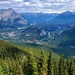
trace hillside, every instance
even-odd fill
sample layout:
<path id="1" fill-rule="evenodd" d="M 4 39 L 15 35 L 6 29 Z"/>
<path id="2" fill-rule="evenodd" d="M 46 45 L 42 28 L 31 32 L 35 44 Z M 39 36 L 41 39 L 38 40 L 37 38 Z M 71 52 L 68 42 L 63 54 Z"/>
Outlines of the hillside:
<path id="1" fill-rule="evenodd" d="M 62 40 L 64 41 L 63 42 L 59 44 L 61 45 L 70 47 L 73 46 L 75 47 L 75 26 L 70 26 L 64 30 L 59 36 L 60 39 L 61 37 L 64 38 L 64 37 L 66 38 Z"/>
<path id="2" fill-rule="evenodd" d="M 41 50 L 45 51 L 45 52 L 47 56 L 50 50 L 50 48 L 45 47 L 41 45 L 29 44 L 21 43 L 17 43 L 18 46 L 13 45 L 9 43 L 5 42 L 1 40 L 0 41 L 0 58 L 4 59 L 7 58 L 15 59 L 18 58 L 23 58 L 25 55 L 26 57 L 29 52 L 33 52 L 34 54 L 34 56 L 39 57 Z M 53 57 L 55 58 L 59 58 L 59 55 L 55 53 L 53 53 Z M 35 45 L 35 46 L 34 47 L 34 45 Z"/>
<path id="3" fill-rule="evenodd" d="M 39 57 L 42 50 L 44 51 L 47 56 L 48 56 L 48 54 L 51 50 L 52 52 L 52 49 L 44 44 L 45 45 L 40 45 L 32 43 L 28 43 L 20 42 L 15 42 L 17 43 L 13 43 L 19 46 L 26 51 L 31 52 L 33 52 L 34 56 Z M 59 59 L 59 54 L 54 52 L 53 50 L 52 54 L 53 58 L 58 59 Z"/>
<path id="4" fill-rule="evenodd" d="M 20 58 L 24 56 L 26 56 L 24 55 L 28 53 L 24 51 L 16 46 L 13 45 L 9 43 L 5 42 L 1 40 L 0 41 L 0 60 L 1 58 L 4 59 L 8 58 L 13 59 Z"/>
<path id="5" fill-rule="evenodd" d="M 28 55 L 29 57 L 29 55 L 32 51 L 34 57 L 36 58 L 40 58 L 40 55 L 41 51 L 44 51 L 47 57 L 50 51 L 49 49 L 51 48 L 47 48 L 43 46 L 39 45 L 35 45 L 35 46 L 31 44 L 25 44 L 27 45 L 23 44 L 22 46 L 22 43 L 16 45 L 19 45 L 19 46 L 14 45 L 4 41 L 0 40 L 0 75 L 4 75 L 8 73 L 9 75 L 9 71 L 11 73 L 15 73 L 16 71 L 16 73 L 20 71 L 21 68 L 22 70 L 23 65 L 20 64 L 23 64 L 24 60 L 26 60 L 25 57 L 26 59 Z M 58 61 L 59 59 L 59 55 L 53 52 L 52 53 L 53 58 L 57 59 Z M 12 71 L 13 72 L 10 71 L 11 69 Z"/>
<path id="6" fill-rule="evenodd" d="M 64 55 L 61 55 L 60 59 L 58 60 L 58 58 L 56 57 L 57 59 L 54 58 L 53 55 L 51 51 L 50 52 L 48 51 L 47 56 L 44 50 L 41 51 L 39 51 L 41 53 L 38 55 L 39 58 L 34 57 L 38 54 L 38 52 L 36 52 L 36 54 L 29 51 L 28 55 L 25 54 L 25 56 L 23 56 L 23 54 L 25 51 L 23 52 L 23 50 L 20 49 L 20 48 L 16 47 L 6 42 L 0 40 L 0 52 L 3 51 L 2 55 L 0 54 L 0 58 L 2 58 L 2 60 L 0 59 L 2 61 L 0 62 L 0 75 L 25 75 L 26 73 L 27 75 L 38 75 L 41 74 L 42 71 L 42 75 L 46 75 L 52 73 L 53 74 L 55 73 L 55 74 L 60 74 L 61 75 L 62 74 L 63 75 L 64 72 L 65 75 L 67 74 L 65 74 L 66 72 L 65 70 L 67 70 L 67 69 L 69 70 L 70 69 L 72 68 L 72 72 L 71 71 L 68 71 L 69 74 L 74 75 L 75 74 L 75 69 L 74 69 L 75 68 L 75 60 L 69 60 L 67 59 L 65 60 Z M 31 51 L 35 52 L 33 50 L 33 48 L 32 47 L 28 47 L 28 49 L 31 48 Z M 65 66 L 67 66 L 67 65 L 70 66 L 70 68 L 69 67 L 66 69 Z M 35 50 L 36 50 L 36 48 L 38 48 L 38 50 L 37 51 L 40 49 L 38 48 L 40 46 L 36 47 L 36 44 L 35 47 L 36 47 Z M 43 50 L 44 48 L 43 46 L 41 46 Z M 63 70 L 63 72 L 60 71 Z M 26 50 L 27 48 L 25 47 Z M 40 70 L 42 69 L 43 71 Z M 15 59 L 15 57 L 17 58 Z M 64 62 L 63 64 L 62 62 Z M 51 66 L 51 68 L 49 68 Z M 62 67 L 64 68 L 62 69 Z M 53 72 L 51 72 L 52 70 Z M 24 49 L 24 48 L 21 48 Z M 22 55 L 20 56 L 20 55 Z M 9 56 L 11 56 L 9 57 Z M 27 56 L 25 57 L 25 56 Z M 68 64 L 68 63 L 70 63 Z M 21 43 L 20 43 L 21 44 Z M 30 46 L 30 45 L 29 45 Z M 1 48 L 2 48 L 2 49 Z M 4 48 L 4 49 L 3 48 Z M 3 49 L 3 50 L 2 49 Z M 35 56 L 34 55 L 35 55 Z M 14 59 L 13 58 L 14 58 Z M 14 59 L 15 59 L 15 60 Z M 42 65 L 42 66 L 41 66 Z M 60 69 L 61 69 L 61 70 Z M 50 71 L 51 70 L 51 71 Z M 50 71 L 50 72 L 49 71 Z M 71 74 L 72 73 L 72 74 Z"/>
<path id="7" fill-rule="evenodd" d="M 57 50 L 55 51 L 59 53 L 59 54 L 62 53 L 66 56 L 68 57 L 71 56 L 75 56 L 75 26 L 73 25 L 71 26 L 70 26 L 66 28 L 63 30 L 62 29 L 60 34 L 59 32 L 59 34 L 55 39 L 50 42 L 51 45 L 55 45 Z"/>

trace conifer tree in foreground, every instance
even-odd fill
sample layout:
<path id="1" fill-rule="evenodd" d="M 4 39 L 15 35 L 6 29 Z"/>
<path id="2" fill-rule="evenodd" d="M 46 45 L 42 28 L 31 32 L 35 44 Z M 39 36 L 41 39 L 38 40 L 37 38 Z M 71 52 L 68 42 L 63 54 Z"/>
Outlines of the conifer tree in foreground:
<path id="1" fill-rule="evenodd" d="M 58 65 L 58 61 L 56 59 L 54 62 L 54 75 L 58 75 L 59 74 Z"/>
<path id="2" fill-rule="evenodd" d="M 15 60 L 13 59 L 8 58 L 8 57 L 4 60 L 5 59 L 0 59 L 3 61 L 1 62 L 0 63 L 2 64 L 0 64 L 2 68 L 2 73 L 3 71 L 4 75 L 75 75 L 75 60 L 71 59 L 72 60 L 68 59 L 64 59 L 64 55 L 61 55 L 60 60 L 54 59 L 52 57 L 52 52 L 50 52 L 48 57 L 47 59 L 45 54 L 44 51 L 41 51 L 41 55 L 40 58 L 33 57 L 35 56 L 31 53 L 29 53 L 26 57 L 25 55 L 25 59 L 24 57 L 25 61 L 22 59 L 20 58 Z M 48 59 L 48 62 L 47 60 Z"/>
<path id="3" fill-rule="evenodd" d="M 71 60 L 70 63 L 69 71 L 69 75 L 75 75 L 75 66 L 73 60 Z"/>
<path id="4" fill-rule="evenodd" d="M 59 75 L 64 75 L 64 64 L 65 66 L 64 62 L 65 63 L 64 59 L 64 55 L 61 55 L 59 62 Z"/>
<path id="5" fill-rule="evenodd" d="M 45 51 L 41 51 L 41 56 L 39 60 L 39 75 L 47 75 L 47 61 L 46 56 L 44 52 Z"/>
<path id="6" fill-rule="evenodd" d="M 27 59 L 24 64 L 24 68 L 23 69 L 24 75 L 38 75 L 38 70 L 37 63 L 34 56 L 30 53 L 29 55 L 28 53 Z"/>
<path id="7" fill-rule="evenodd" d="M 48 71 L 47 75 L 54 75 L 54 69 L 53 64 L 54 66 L 53 62 L 52 55 L 51 51 L 50 51 L 48 59 L 48 65 L 47 69 L 48 67 Z"/>
<path id="8" fill-rule="evenodd" d="M 69 75 L 68 70 L 68 66 L 66 64 L 64 70 L 64 75 Z"/>
<path id="9" fill-rule="evenodd" d="M 1 65 L 2 67 L 2 71 L 4 75 L 9 75 L 9 71 L 8 64 L 7 65 L 6 61 L 3 61 Z"/>
<path id="10" fill-rule="evenodd" d="M 64 74 L 65 75 L 69 75 L 69 73 L 70 61 L 68 58 L 65 63 Z"/>

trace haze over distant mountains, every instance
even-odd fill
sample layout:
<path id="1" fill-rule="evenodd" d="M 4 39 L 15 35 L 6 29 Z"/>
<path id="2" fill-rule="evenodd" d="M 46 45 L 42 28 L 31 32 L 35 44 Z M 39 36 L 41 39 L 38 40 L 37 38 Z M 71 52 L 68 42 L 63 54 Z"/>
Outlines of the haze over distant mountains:
<path id="1" fill-rule="evenodd" d="M 70 24 L 68 25 L 73 24 L 75 24 L 75 12 L 65 11 L 67 12 L 64 12 L 60 14 L 56 17 L 54 19 L 50 20 L 50 23 L 55 24 L 53 23 L 58 24 L 63 24 L 61 25 L 67 24 L 65 25 Z"/>
<path id="2" fill-rule="evenodd" d="M 40 12 L 42 13 L 18 13 L 13 10 L 15 9 L 10 8 L 8 9 L 1 9 L 0 12 L 0 25 L 19 25 L 17 26 L 26 25 L 35 25 L 33 24 L 40 25 L 58 25 L 56 24 L 61 25 L 67 24 L 65 25 L 74 24 L 75 24 L 75 12 L 73 12 L 67 11 L 60 14 L 58 13 L 59 14 L 55 13 L 50 13 L 52 14 L 44 13 Z"/>
<path id="3" fill-rule="evenodd" d="M 42 13 L 21 13 L 22 16 L 27 19 L 27 20 L 29 24 L 32 23 L 36 23 L 36 25 L 58 25 L 56 24 L 61 25 L 67 24 L 65 25 L 75 24 L 75 12 L 65 11 L 67 12 L 57 13 L 50 13 L 52 14 L 44 13 L 40 12 Z"/>

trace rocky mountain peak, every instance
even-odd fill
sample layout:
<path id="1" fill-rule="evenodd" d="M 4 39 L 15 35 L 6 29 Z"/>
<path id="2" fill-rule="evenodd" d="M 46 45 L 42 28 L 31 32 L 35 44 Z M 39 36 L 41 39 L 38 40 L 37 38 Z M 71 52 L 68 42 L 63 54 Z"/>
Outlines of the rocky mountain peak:
<path id="1" fill-rule="evenodd" d="M 9 23 L 13 25 L 14 24 L 26 24 L 26 21 L 19 13 L 15 12 L 15 10 L 11 8 L 7 9 L 1 9 L 0 12 L 0 20 L 5 21 L 7 23 L 4 23 L 8 25 Z"/>

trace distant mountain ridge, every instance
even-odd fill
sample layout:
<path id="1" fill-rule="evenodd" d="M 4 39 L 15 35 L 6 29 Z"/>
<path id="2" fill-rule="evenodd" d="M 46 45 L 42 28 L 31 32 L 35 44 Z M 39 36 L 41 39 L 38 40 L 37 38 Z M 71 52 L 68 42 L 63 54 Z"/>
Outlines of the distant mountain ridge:
<path id="1" fill-rule="evenodd" d="M 71 46 L 75 46 L 75 25 L 70 25 L 72 26 L 69 26 L 59 31 L 58 35 L 57 35 L 53 41 L 55 41 L 54 44 L 58 44 L 57 45 L 65 47 L 66 46 L 67 47 Z"/>
<path id="2" fill-rule="evenodd" d="M 59 35 L 60 36 L 58 37 L 63 39 L 64 42 L 61 42 L 60 45 L 67 46 L 69 47 L 74 46 L 75 48 L 75 25 L 73 25 L 68 27 Z M 64 39 L 62 38 L 66 37 L 66 39 Z"/>
<path id="3" fill-rule="evenodd" d="M 26 20 L 18 13 L 13 10 L 15 9 L 10 8 L 8 9 L 1 9 L 0 12 L 0 25 L 21 25 L 19 24 L 23 25 L 26 24 Z"/>
<path id="4" fill-rule="evenodd" d="M 56 17 L 51 20 L 50 21 L 51 24 L 55 24 L 66 25 L 75 24 L 75 12 L 65 11 L 67 12 L 64 12 L 60 14 Z"/>
<path id="5" fill-rule="evenodd" d="M 27 23 L 27 25 L 35 25 L 33 24 L 38 25 L 57 25 L 55 24 L 62 25 L 66 25 L 75 24 L 75 12 L 65 11 L 67 12 L 62 12 L 61 14 L 53 13 L 54 14 L 50 13 L 52 14 L 42 13 L 20 13 L 20 14 L 14 11 L 14 9 L 10 8 L 8 9 L 1 9 L 0 12 L 0 25 L 23 25 Z"/>
<path id="6" fill-rule="evenodd" d="M 38 25 L 43 26 L 51 24 L 49 23 L 49 19 L 50 20 L 54 18 L 60 14 L 54 13 L 49 14 L 47 13 L 20 13 L 27 21 L 27 25 Z"/>

